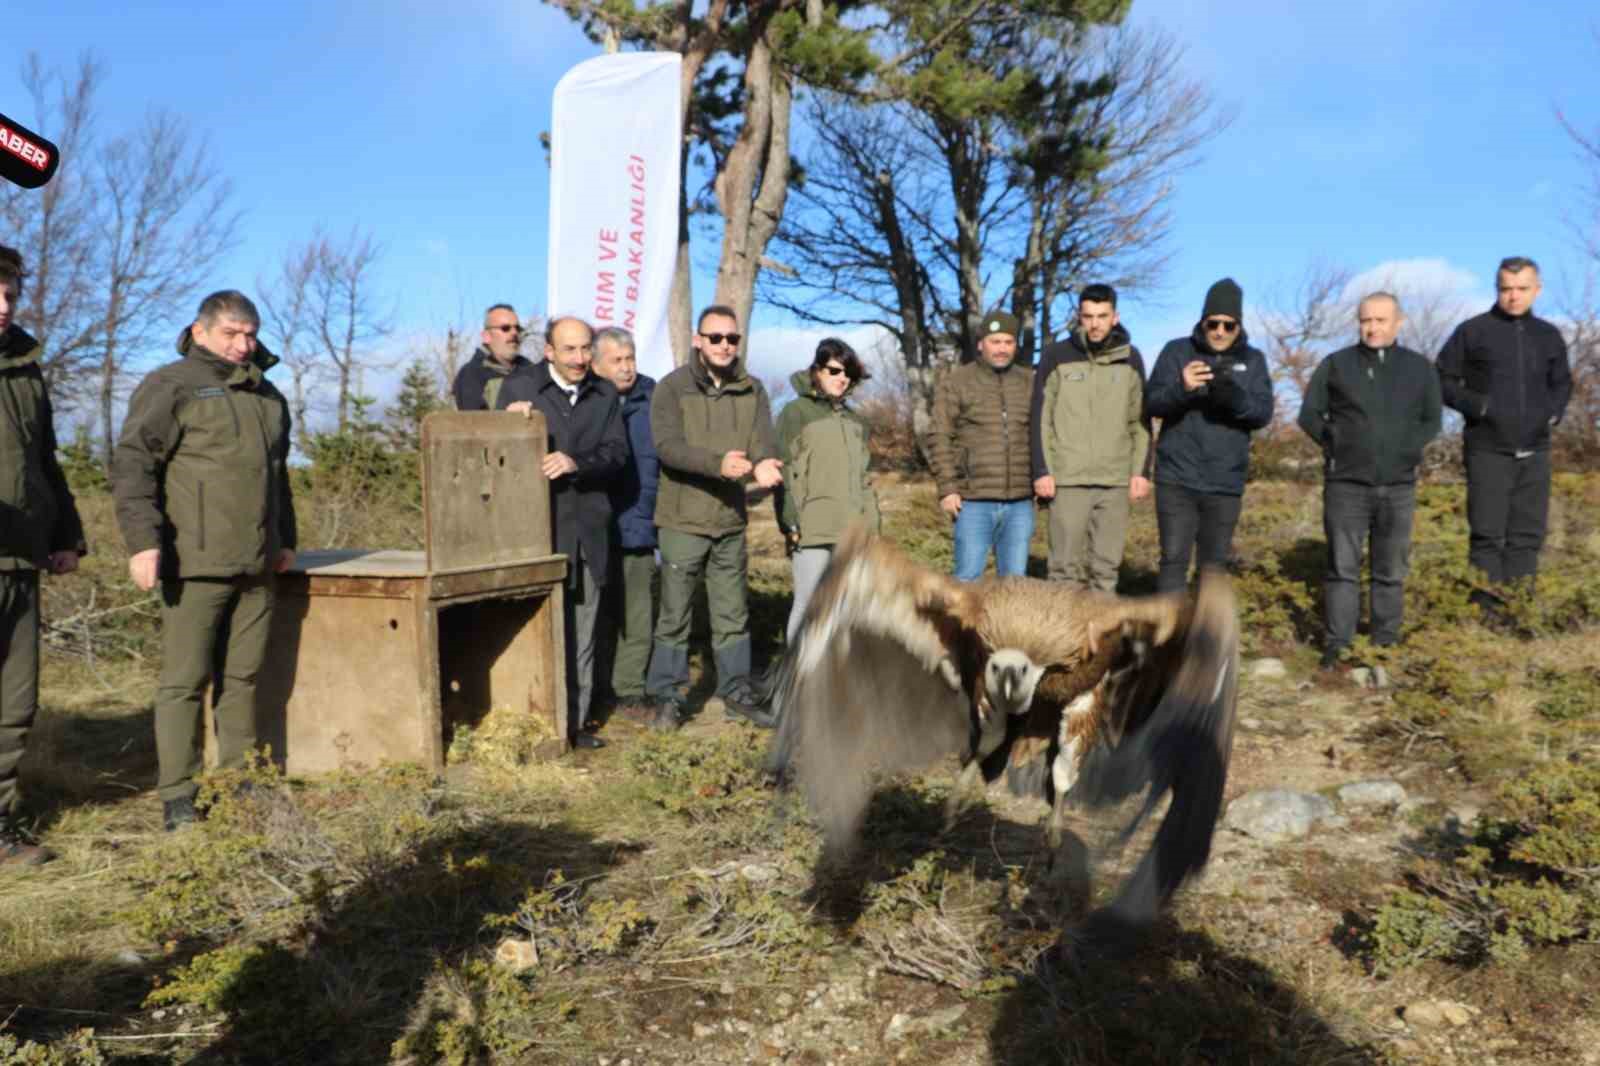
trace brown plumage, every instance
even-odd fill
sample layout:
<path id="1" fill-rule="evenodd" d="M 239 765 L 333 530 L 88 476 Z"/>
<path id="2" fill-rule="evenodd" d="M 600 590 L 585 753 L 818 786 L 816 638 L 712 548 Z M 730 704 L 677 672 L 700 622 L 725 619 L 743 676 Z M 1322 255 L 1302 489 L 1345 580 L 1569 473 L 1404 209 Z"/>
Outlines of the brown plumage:
<path id="1" fill-rule="evenodd" d="M 1126 833 L 1131 834 L 1169 790 L 1173 799 L 1153 846 L 1114 904 L 1120 916 L 1142 922 L 1164 903 L 1183 880 L 1204 865 L 1220 806 L 1231 742 L 1237 675 L 1237 619 L 1230 584 L 1223 574 L 1204 573 L 1194 602 L 1175 596 L 1130 599 L 1024 578 L 991 579 L 965 584 L 916 564 L 889 542 L 854 529 L 839 543 L 780 671 L 773 704 L 781 719 L 773 750 L 773 764 L 803 788 L 834 858 L 850 852 L 871 791 L 873 773 L 915 770 L 955 753 L 964 765 L 951 808 L 978 779 L 1005 776 L 1011 790 L 1052 803 L 1051 843 L 1058 843 L 1065 803 L 1107 804 L 1146 790 L 1147 798 Z"/>

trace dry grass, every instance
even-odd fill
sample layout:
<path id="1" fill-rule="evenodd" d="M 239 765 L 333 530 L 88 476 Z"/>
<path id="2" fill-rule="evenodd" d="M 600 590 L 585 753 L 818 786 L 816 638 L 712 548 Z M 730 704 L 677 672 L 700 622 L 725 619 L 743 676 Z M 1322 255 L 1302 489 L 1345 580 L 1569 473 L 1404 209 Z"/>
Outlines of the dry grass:
<path id="1" fill-rule="evenodd" d="M 50 1042 L 92 1025 L 114 1061 L 591 1062 L 901 1061 L 926 1064 L 1309 1063 L 1317 1066 L 1440 1061 L 1487 1061 L 1489 1040 L 1517 1040 L 1497 1061 L 1568 1063 L 1590 1046 L 1595 953 L 1582 947 L 1535 952 L 1524 968 L 1463 972 L 1429 965 L 1380 983 L 1331 936 L 1347 915 L 1369 909 L 1396 874 L 1411 826 L 1379 820 L 1352 828 L 1369 846 L 1252 852 L 1230 843 L 1216 860 L 1228 868 L 1183 896 L 1170 919 L 1129 955 L 1112 956 L 1058 937 L 1113 880 L 1107 864 L 1095 888 L 1055 876 L 1042 853 L 1038 806 L 993 798 L 939 837 L 947 772 L 885 785 L 869 813 L 861 869 L 816 881 L 817 838 L 796 809 L 760 788 L 761 737 L 706 713 L 669 739 L 617 720 L 608 726 L 611 748 L 551 762 L 527 758 L 541 738 L 493 720 L 465 743 L 441 780 L 375 775 L 263 786 L 266 797 L 175 841 L 160 832 L 148 707 L 152 691 L 149 620 L 133 607 L 106 622 L 102 655 L 62 648 L 48 657 L 42 714 L 23 774 L 46 839 L 62 859 L 37 871 L 6 872 L 0 912 L 0 1032 Z M 1386 711 L 1343 682 L 1247 691 L 1258 729 L 1241 737 L 1235 787 L 1333 782 L 1407 766 L 1436 742 L 1420 741 L 1409 756 L 1367 727 Z M 1469 633 L 1473 669 L 1514 674 L 1514 683 L 1461 712 L 1454 743 L 1489 746 L 1518 766 L 1583 724 L 1549 719 L 1539 677 L 1600 669 L 1600 640 L 1578 631 L 1521 641 Z M 1241 561 L 1290 560 L 1279 580 L 1316 595 L 1321 494 L 1307 485 L 1253 484 L 1237 540 Z M 877 478 L 887 533 L 934 566 L 949 565 L 949 527 L 924 480 L 890 473 Z M 767 502 L 752 507 L 753 622 L 760 659 L 779 644 L 790 576 Z M 1389 1030 L 1398 1006 L 1425 997 L 1459 998 L 1484 1008 L 1482 1031 L 1439 1040 Z M 405 520 L 330 508 L 306 501 L 307 530 L 392 538 Z M 1134 508 L 1123 590 L 1150 588 L 1157 560 L 1154 509 Z M 1586 484 L 1564 488 L 1563 551 L 1581 553 L 1594 539 Z M 93 578 L 109 590 L 122 576 L 100 503 L 90 498 Z M 890 1016 L 966 1007 L 951 1025 L 889 1044 L 883 1035 Z M 520 978 L 493 966 L 494 947 L 507 935 L 533 943 L 541 962 Z M 158 932 L 152 902 L 170 897 L 211 917 Z M 1407 784 L 1451 801 L 1444 766 L 1423 765 Z M 1316 653 L 1295 635 L 1277 645 L 1298 677 L 1309 671 Z M 1044 522 L 1036 528 L 1033 566 L 1043 570 Z M 71 607 L 64 582 L 46 609 Z M 1080 837 L 1097 842 L 1096 824 L 1079 822 Z"/>

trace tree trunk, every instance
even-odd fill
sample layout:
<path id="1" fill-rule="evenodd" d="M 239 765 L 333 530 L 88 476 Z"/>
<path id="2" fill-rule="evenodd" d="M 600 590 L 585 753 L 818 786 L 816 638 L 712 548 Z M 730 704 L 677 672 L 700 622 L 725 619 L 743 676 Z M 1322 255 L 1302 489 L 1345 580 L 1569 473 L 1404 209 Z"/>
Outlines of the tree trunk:
<path id="1" fill-rule="evenodd" d="M 717 303 L 732 307 L 739 322 L 747 327 L 762 253 L 776 228 L 787 192 L 789 162 L 788 143 L 790 92 L 784 76 L 773 67 L 771 49 L 764 35 L 753 43 L 745 66 L 743 124 L 714 186 L 724 225 L 715 294 Z"/>

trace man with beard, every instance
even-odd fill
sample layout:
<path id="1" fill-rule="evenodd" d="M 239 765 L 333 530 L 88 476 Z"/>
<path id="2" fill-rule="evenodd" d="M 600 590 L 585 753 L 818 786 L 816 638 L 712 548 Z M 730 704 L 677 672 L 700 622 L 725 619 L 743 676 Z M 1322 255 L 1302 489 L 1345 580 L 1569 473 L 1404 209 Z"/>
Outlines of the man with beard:
<path id="1" fill-rule="evenodd" d="M 1152 487 L 1148 479 L 1149 431 L 1143 412 L 1144 364 L 1118 317 L 1116 292 L 1110 285 L 1092 284 L 1081 291 L 1077 327 L 1068 340 L 1045 348 L 1036 371 L 1030 423 L 1034 495 L 1049 504 L 1049 577 L 1079 587 L 1114 591 L 1125 543 L 1130 503 L 1147 497 Z"/>
<path id="2" fill-rule="evenodd" d="M 485 313 L 484 327 L 481 334 L 482 343 L 469 360 L 457 373 L 452 390 L 457 409 L 461 411 L 492 411 L 498 408 L 498 394 L 507 376 L 531 369 L 532 363 L 520 354 L 523 332 L 514 309 L 508 304 L 501 303 L 491 306 Z"/>
<path id="3" fill-rule="evenodd" d="M 1242 323 L 1243 291 L 1232 278 L 1223 278 L 1208 289 L 1200 319 L 1190 336 L 1172 340 L 1161 350 L 1144 393 L 1148 416 L 1161 421 L 1156 447 L 1155 486 L 1161 560 L 1157 582 L 1158 592 L 1181 590 L 1186 586 L 1191 558 L 1198 548 L 1198 565 L 1226 565 L 1247 479 L 1251 433 L 1269 424 L 1275 407 L 1272 385 L 1264 355 L 1249 344 Z"/>

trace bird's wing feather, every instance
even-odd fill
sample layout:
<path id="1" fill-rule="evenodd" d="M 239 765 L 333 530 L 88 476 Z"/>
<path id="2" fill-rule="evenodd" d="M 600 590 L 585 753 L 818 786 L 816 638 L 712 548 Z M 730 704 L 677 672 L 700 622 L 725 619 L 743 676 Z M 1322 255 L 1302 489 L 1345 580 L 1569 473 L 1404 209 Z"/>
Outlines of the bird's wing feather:
<path id="1" fill-rule="evenodd" d="M 962 687 L 971 670 L 961 661 L 974 653 L 973 621 L 982 613 L 982 591 L 920 567 L 888 542 L 854 529 L 841 540 L 805 612 L 797 637 L 781 664 L 772 700 L 780 719 L 772 753 L 772 766 L 801 785 L 833 851 L 848 850 L 870 796 L 873 770 L 888 772 L 920 768 L 942 757 L 963 751 L 971 742 L 971 693 Z"/>
<path id="2" fill-rule="evenodd" d="M 1138 924 L 1150 920 L 1188 876 L 1201 871 L 1207 860 L 1226 785 L 1237 699 L 1239 624 L 1231 583 L 1224 572 L 1209 570 L 1202 574 L 1196 601 L 1178 623 L 1171 639 L 1150 649 L 1149 662 L 1108 693 L 1110 724 L 1125 731 L 1114 745 L 1096 745 L 1087 753 L 1070 796 L 1074 802 L 1101 807 L 1145 791 L 1143 802 L 1122 835 L 1125 841 L 1153 814 L 1169 791 L 1172 800 L 1150 849 L 1120 891 L 1110 910 L 1120 921 Z"/>

